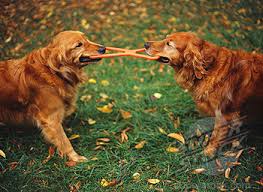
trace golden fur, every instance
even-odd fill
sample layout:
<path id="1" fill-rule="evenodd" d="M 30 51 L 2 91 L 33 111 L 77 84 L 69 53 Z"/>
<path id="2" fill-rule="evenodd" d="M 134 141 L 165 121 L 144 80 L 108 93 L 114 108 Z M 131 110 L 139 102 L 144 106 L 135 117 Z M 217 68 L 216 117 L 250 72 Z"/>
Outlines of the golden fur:
<path id="1" fill-rule="evenodd" d="M 247 119 L 252 119 L 257 115 L 259 120 L 263 119 L 262 111 L 263 105 L 263 54 L 250 53 L 243 51 L 233 50 L 213 44 L 199 38 L 194 34 L 190 32 L 179 32 L 168 36 L 163 41 L 150 41 L 145 44 L 146 50 L 148 54 L 161 56 L 160 62 L 169 63 L 174 69 L 176 74 L 175 79 L 182 88 L 189 90 L 195 102 L 198 109 L 203 113 L 207 115 L 216 117 L 214 128 L 209 144 L 205 149 L 205 153 L 209 155 L 214 154 L 217 148 L 222 144 L 230 129 L 229 122 L 236 119 L 240 119 L 241 115 L 246 115 Z"/>
<path id="2" fill-rule="evenodd" d="M 21 59 L 4 61 L 0 62 L 0 122 L 7 124 L 11 123 L 19 124 L 30 123 L 39 127 L 44 135 L 45 139 L 56 146 L 61 154 L 68 156 L 69 159 L 75 161 L 84 161 L 86 158 L 77 154 L 74 150 L 62 127 L 63 119 L 75 111 L 75 104 L 78 84 L 83 80 L 84 76 L 82 67 L 90 63 L 88 56 L 100 54 L 97 52 L 102 46 L 88 41 L 83 33 L 76 31 L 65 31 L 58 34 L 46 47 L 33 51 Z"/>

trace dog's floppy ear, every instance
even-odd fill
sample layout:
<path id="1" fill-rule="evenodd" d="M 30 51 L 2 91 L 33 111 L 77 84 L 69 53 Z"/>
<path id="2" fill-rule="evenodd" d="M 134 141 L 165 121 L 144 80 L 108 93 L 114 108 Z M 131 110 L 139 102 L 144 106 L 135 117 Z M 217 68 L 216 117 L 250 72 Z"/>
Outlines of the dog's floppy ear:
<path id="1" fill-rule="evenodd" d="M 67 62 L 65 54 L 62 50 L 61 48 L 57 47 L 56 48 L 52 48 L 50 52 L 49 57 L 47 64 L 48 67 L 53 70 L 53 72 L 65 80 L 70 84 L 73 85 L 79 82 L 80 80 L 78 76 L 75 71 L 66 65 Z"/>
<path id="2" fill-rule="evenodd" d="M 192 67 L 193 67 L 194 71 L 194 73 L 197 79 L 202 79 L 202 78 L 207 72 L 205 68 L 204 69 L 205 62 L 204 64 L 204 59 L 201 53 L 200 52 L 200 46 L 202 45 L 203 41 L 200 39 L 199 39 L 194 42 L 189 42 L 187 45 L 185 50 L 184 51 L 185 66 Z"/>

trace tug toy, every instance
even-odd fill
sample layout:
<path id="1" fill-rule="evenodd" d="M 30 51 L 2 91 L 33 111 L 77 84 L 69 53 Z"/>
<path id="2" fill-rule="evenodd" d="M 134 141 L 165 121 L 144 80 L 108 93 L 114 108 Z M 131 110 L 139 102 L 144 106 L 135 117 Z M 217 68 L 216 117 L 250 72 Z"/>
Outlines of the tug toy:
<path id="1" fill-rule="evenodd" d="M 149 60 L 155 60 L 159 59 L 159 56 L 151 56 L 140 54 L 139 53 L 139 52 L 143 52 L 146 50 L 143 48 L 139 49 L 135 49 L 131 50 L 127 49 L 112 47 L 106 47 L 106 50 L 115 51 L 117 51 L 117 53 L 105 54 L 90 56 L 91 59 L 108 58 L 110 58 L 122 56 L 131 56 L 139 58 L 141 58 Z"/>

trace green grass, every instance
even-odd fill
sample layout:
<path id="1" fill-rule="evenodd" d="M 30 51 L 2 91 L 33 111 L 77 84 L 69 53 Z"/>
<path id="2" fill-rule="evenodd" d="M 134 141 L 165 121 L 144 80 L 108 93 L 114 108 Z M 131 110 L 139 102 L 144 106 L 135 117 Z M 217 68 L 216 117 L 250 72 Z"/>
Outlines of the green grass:
<path id="1" fill-rule="evenodd" d="M 9 169 L 4 173 L 0 175 L 0 191 L 69 191 L 70 187 L 80 182 L 80 191 L 123 191 L 127 192 L 138 191 L 189 191 L 193 189 L 200 191 L 218 191 L 217 187 L 224 185 L 227 191 L 241 189 L 245 191 L 260 191 L 260 185 L 254 182 L 262 178 L 262 172 L 256 170 L 257 165 L 262 165 L 262 151 L 256 145 L 256 150 L 253 155 L 249 155 L 246 149 L 240 160 L 241 164 L 231 170 L 230 179 L 226 179 L 222 174 L 212 175 L 206 174 L 192 175 L 191 170 L 205 166 L 206 159 L 200 154 L 182 158 L 186 152 L 174 153 L 167 153 L 166 148 L 170 145 L 184 147 L 172 139 L 158 132 L 158 128 L 162 128 L 167 132 L 180 132 L 186 135 L 192 125 L 198 120 L 204 118 L 199 115 L 189 94 L 179 88 L 173 78 L 174 74 L 172 69 L 166 66 L 163 73 L 159 72 L 159 63 L 131 58 L 120 58 L 112 60 L 106 59 L 99 64 L 91 65 L 85 69 L 88 77 L 96 79 L 96 84 L 84 83 L 79 90 L 79 98 L 84 95 L 92 95 L 91 101 L 85 102 L 78 100 L 78 111 L 65 122 L 65 128 L 72 128 L 72 132 L 67 131 L 67 135 L 77 134 L 81 137 L 72 141 L 75 150 L 88 158 L 88 162 L 79 164 L 73 168 L 65 165 L 66 159 L 60 159 L 57 154 L 45 164 L 41 163 L 48 156 L 48 146 L 39 133 L 20 134 L 16 133 L 1 133 L 0 140 L 0 147 L 6 154 L 6 159 L 0 157 L 0 170 Z M 80 30 L 86 33 L 91 40 L 108 45 L 133 48 L 142 47 L 145 40 L 150 39 L 155 40 L 164 38 L 166 34 L 176 31 L 195 31 L 200 36 L 219 45 L 250 50 L 262 51 L 263 40 L 262 23 L 254 24 L 260 17 L 261 4 L 248 1 L 232 4 L 228 1 L 222 1 L 215 3 L 208 1 L 177 1 L 148 1 L 115 2 L 80 4 L 68 3 L 63 4 L 55 3 L 34 5 L 24 4 L 24 6 L 34 6 L 31 12 L 24 13 L 22 8 L 18 8 L 14 17 L 2 16 L 6 19 L 0 22 L 6 29 L 0 28 L 3 34 L 1 38 L 1 47 L 4 51 L 0 53 L 1 60 L 16 57 L 20 57 L 33 49 L 45 44 L 58 31 L 68 29 Z M 111 139 L 108 145 L 102 150 L 95 151 L 96 139 L 102 137 L 106 137 Z M 95 108 L 114 101 L 113 112 L 108 114 L 101 113 Z M 103 178 L 109 181 L 116 179 L 121 182 L 114 187 L 102 187 L 100 182 Z M 128 142 L 120 143 L 120 132 L 128 127 L 132 128 L 128 133 Z M 180 118 L 180 127 L 175 129 L 169 117 L 169 112 Z M 125 120 L 120 115 L 119 109 L 131 112 L 132 118 Z M 142 140 L 148 141 L 140 151 L 133 147 Z M 146 182 L 150 178 L 156 178 L 162 181 L 153 186 Z M 101 103 L 97 101 L 100 97 L 100 93 L 108 94 L 109 98 Z M 141 174 L 139 181 L 134 181 L 131 176 L 137 172 Z M 96 124 L 90 126 L 87 122 L 88 117 L 96 120 Z M 87 20 L 90 28 L 86 29 L 81 24 L 83 19 Z M 19 162 L 16 168 L 11 171 L 10 162 Z M 151 97 L 155 93 L 161 93 L 162 97 L 156 100 Z M 25 23 L 16 27 L 12 26 L 10 21 Z M 103 79 L 109 81 L 109 86 L 104 86 L 100 83 Z M 23 43 L 23 48 L 14 50 L 18 43 Z M 245 183 L 244 178 L 251 175 L 251 182 Z M 246 13 L 237 14 L 240 8 L 245 8 Z M 155 112 L 149 113 L 144 110 L 156 108 Z M 12 35 L 11 42 L 3 42 Z M 235 182 L 234 175 L 239 175 Z M 39 17 L 31 19 L 34 14 Z M 227 18 L 222 21 L 223 15 Z M 95 156 L 98 160 L 92 160 Z"/>

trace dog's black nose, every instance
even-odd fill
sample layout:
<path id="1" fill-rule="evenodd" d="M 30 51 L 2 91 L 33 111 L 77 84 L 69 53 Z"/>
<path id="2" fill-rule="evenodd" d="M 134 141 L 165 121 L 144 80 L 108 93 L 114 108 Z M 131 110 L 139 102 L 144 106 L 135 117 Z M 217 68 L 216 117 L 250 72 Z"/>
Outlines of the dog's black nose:
<path id="1" fill-rule="evenodd" d="M 98 52 L 98 53 L 103 54 L 106 52 L 106 47 L 103 46 L 99 47 Z"/>
<path id="2" fill-rule="evenodd" d="M 146 49 L 150 48 L 150 43 L 148 42 L 147 41 L 144 45 L 144 46 Z"/>

